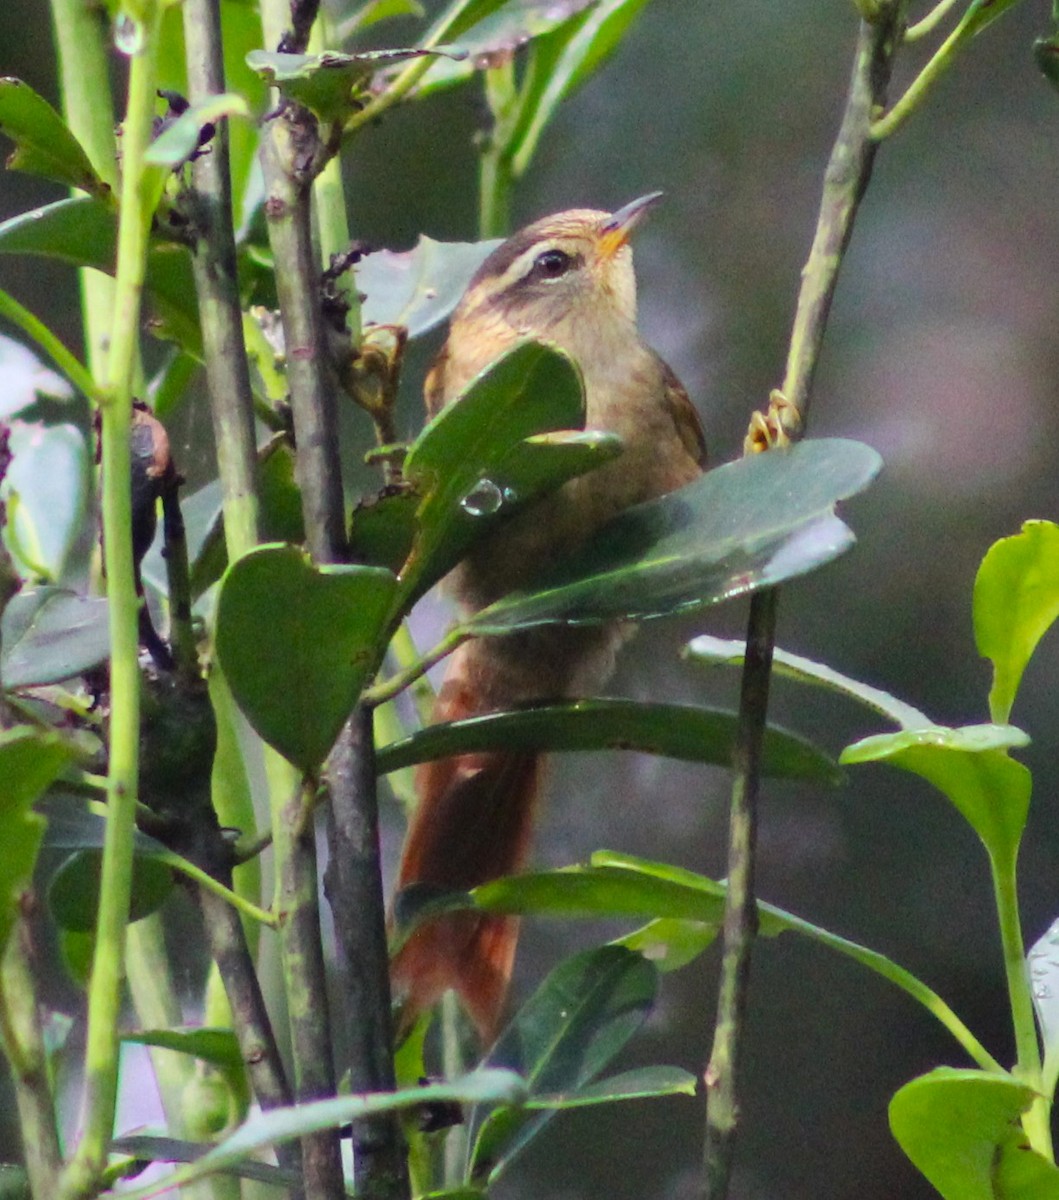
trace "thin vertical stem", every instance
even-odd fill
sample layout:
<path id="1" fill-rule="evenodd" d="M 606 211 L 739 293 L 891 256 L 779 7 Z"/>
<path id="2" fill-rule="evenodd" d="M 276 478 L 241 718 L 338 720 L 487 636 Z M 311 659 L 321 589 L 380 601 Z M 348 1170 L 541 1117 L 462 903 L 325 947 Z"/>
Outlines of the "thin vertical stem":
<path id="1" fill-rule="evenodd" d="M 315 781 L 307 776 L 281 809 L 278 822 L 274 823 L 274 842 L 277 864 L 277 910 L 294 1069 L 295 1099 L 300 1102 L 335 1096 L 336 1091 L 330 1034 L 330 1019 L 320 926 L 314 819 Z M 344 1193 L 338 1141 L 330 1130 L 301 1138 L 306 1200 L 338 1200 Z"/>
<path id="2" fill-rule="evenodd" d="M 85 151 L 97 174 L 114 189 L 118 184 L 117 155 L 108 58 L 104 35 L 107 25 L 106 7 L 81 0 L 50 0 L 56 43 L 64 120 Z M 102 379 L 114 305 L 114 279 L 101 272 L 84 267 L 80 271 L 86 364 L 97 379 Z"/>
<path id="3" fill-rule="evenodd" d="M 733 784 L 730 814 L 727 887 L 723 933 L 723 948 L 714 1043 L 705 1076 L 707 1092 L 707 1123 L 704 1155 L 706 1196 L 712 1200 L 726 1195 L 733 1160 L 738 1113 L 737 1091 L 739 1062 L 750 965 L 750 951 L 757 933 L 758 919 L 755 894 L 755 869 L 761 748 L 767 711 L 778 599 L 776 588 L 757 593 L 751 601 L 738 721 L 733 754 Z"/>
<path id="4" fill-rule="evenodd" d="M 54 1196 L 62 1165 L 62 1155 L 42 1033 L 40 1028 L 35 978 L 28 959 L 25 917 L 20 917 L 10 934 L 6 948 L 0 956 L 0 1042 L 10 1067 L 23 1142 L 25 1162 L 33 1197 Z"/>
<path id="5" fill-rule="evenodd" d="M 766 717 L 778 594 L 773 590 L 757 594 L 751 602 L 733 766 L 728 872 L 721 973 L 713 1049 L 706 1072 L 707 1100 L 703 1193 L 707 1200 L 723 1200 L 728 1194 L 738 1119 L 737 1084 L 751 952 L 757 926 L 754 872 L 761 744 Z M 893 60 L 903 27 L 907 0 L 880 0 L 873 21 L 861 21 L 845 111 L 826 171 L 815 237 L 803 275 L 789 347 L 782 396 L 798 416 L 797 424 L 804 431 L 813 379 L 840 270 L 858 208 L 869 181 L 876 147 L 871 128 L 872 114 L 884 106 Z"/>
<path id="6" fill-rule="evenodd" d="M 139 322 L 151 212 L 144 156 L 152 134 L 156 81 L 156 60 L 161 7 L 148 3 L 142 16 L 142 45 L 130 62 L 127 111 L 122 135 L 122 178 L 115 297 L 102 410 L 103 531 L 111 648 L 108 801 L 95 946 L 88 996 L 88 1019 L 82 1140 L 63 1177 L 63 1196 L 70 1197 L 93 1193 L 106 1162 L 107 1144 L 112 1133 L 118 1084 L 118 1029 L 124 972 L 125 931 L 129 910 L 138 768 L 139 725 L 138 602 L 135 583 L 131 533 L 130 434 L 133 384 L 138 361 Z"/>
<path id="7" fill-rule="evenodd" d="M 257 465 L 252 393 L 237 286 L 235 241 L 233 233 L 228 120 L 219 121 L 208 151 L 193 162 L 195 255 L 193 262 L 219 471 L 222 486 L 225 536 L 231 560 L 235 559 L 258 543 Z M 190 100 L 195 103 L 225 91 L 225 82 L 219 6 L 214 0 L 184 0 L 183 12 Z"/>
<path id="8" fill-rule="evenodd" d="M 340 961 L 346 965 L 345 986 L 349 1010 L 357 1016 L 346 1025 L 351 1041 L 349 1063 L 351 1092 L 391 1090 L 395 1087 L 392 1050 L 393 1040 L 386 935 L 383 921 L 375 919 L 383 892 L 378 824 L 372 709 L 362 706 L 356 711 L 329 765 L 333 793 L 346 801 L 328 825 L 329 860 L 325 878 L 326 893 L 333 908 Z M 357 1191 L 379 1200 L 409 1196 L 409 1183 L 403 1143 L 396 1121 L 386 1120 L 354 1122 L 352 1136 Z"/>

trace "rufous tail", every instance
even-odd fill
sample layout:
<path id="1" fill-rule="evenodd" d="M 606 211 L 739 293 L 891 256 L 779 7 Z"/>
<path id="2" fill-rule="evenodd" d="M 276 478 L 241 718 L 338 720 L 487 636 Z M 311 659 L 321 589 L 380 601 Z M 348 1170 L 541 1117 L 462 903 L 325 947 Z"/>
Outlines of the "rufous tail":
<path id="1" fill-rule="evenodd" d="M 499 751 L 463 755 L 422 764 L 415 775 L 418 804 L 406 838 L 396 891 L 417 883 L 448 890 L 465 890 L 523 868 L 528 857 L 542 766 L 539 754 Z M 400 1008 L 400 1028 L 405 1030 L 448 989 L 455 990 L 486 1045 L 498 1032 L 511 974 L 518 934 L 518 918 L 463 912 L 443 915 L 416 929 L 391 963 L 392 990 Z M 450 721 L 482 713 L 481 695 L 468 675 L 466 658 L 456 654 L 435 705 L 434 721 Z"/>

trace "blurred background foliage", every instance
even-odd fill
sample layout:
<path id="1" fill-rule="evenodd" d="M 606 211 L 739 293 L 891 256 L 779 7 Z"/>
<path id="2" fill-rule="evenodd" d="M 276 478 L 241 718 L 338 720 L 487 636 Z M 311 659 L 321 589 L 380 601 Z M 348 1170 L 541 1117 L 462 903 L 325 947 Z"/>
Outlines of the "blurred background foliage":
<path id="1" fill-rule="evenodd" d="M 816 384 L 811 432 L 863 438 L 885 456 L 884 477 L 848 514 L 860 544 L 847 558 L 783 590 L 779 643 L 899 694 L 945 724 L 987 720 L 988 668 L 974 653 L 969 609 L 975 568 L 990 543 L 1032 517 L 1056 517 L 1059 449 L 1048 425 L 1059 373 L 1059 275 L 1056 271 L 1059 100 L 1033 67 L 1031 39 L 1048 31 L 1049 5 L 1022 4 L 978 39 L 903 131 L 883 147 L 846 263 Z M 668 195 L 636 241 L 643 330 L 684 381 L 703 414 L 715 462 L 737 455 L 748 416 L 780 378 L 800 269 L 808 251 L 825 163 L 846 87 L 857 16 L 850 2 L 652 0 L 609 65 L 560 111 L 514 201 L 515 224 L 573 205 L 611 208 L 654 188 Z M 963 1065 L 958 1052 L 926 1014 L 880 981 L 805 943 L 778 940 L 756 948 L 735 1196 L 741 1199 L 930 1196 L 887 1132 L 886 1103 L 901 1082 L 939 1062 Z M 895 957 L 944 995 L 1002 1060 L 1013 1055 L 985 856 L 955 812 L 918 780 L 868 766 L 831 793 L 769 782 L 761 815 L 761 895 Z M 538 860 L 567 864 L 602 846 L 723 874 L 727 777 L 718 771 L 617 754 L 573 756 L 555 764 Z M 358 140 L 346 165 L 352 233 L 376 247 L 406 248 L 418 235 L 471 241 L 478 221 L 475 138 L 488 113 L 477 84 L 392 113 Z M 498 1190 L 499 1197 L 689 1197 L 695 1193 L 702 1120 L 699 1104 L 678 1100 L 641 1106 L 631 1138 L 628 1110 L 566 1114 Z M 1056 916 L 1059 842 L 1056 826 L 1059 644 L 1052 637 L 1033 660 L 1013 717 L 1035 740 L 1024 756 L 1038 783 L 1020 869 L 1027 942 Z M 704 675 L 679 660 L 681 647 L 694 632 L 741 633 L 746 611 L 740 605 L 646 628 L 627 652 L 611 690 L 618 694 L 735 703 L 736 674 Z M 716 954 L 664 980 L 662 1002 L 632 1056 L 699 1070 L 709 1054 Z M 47 7 L 25 0 L 0 5 L 0 68 L 57 101 Z M 1 283 L 77 347 L 79 317 L 73 271 L 41 260 L 0 260 Z M 874 727 L 834 697 L 776 682 L 773 716 L 835 750 Z M 528 922 L 517 974 L 522 995 L 552 963 L 600 932 L 574 925 Z M 195 485 L 209 421 L 201 385 L 174 437 L 177 462 Z M 59 188 L 11 172 L 0 175 L 0 219 L 61 196 Z M 428 346 L 413 353 L 404 381 L 403 432 L 415 433 Z M 422 26 L 407 19 L 380 27 L 379 36 L 404 45 Z M 387 839 L 394 854 L 401 834 L 397 805 L 386 806 Z"/>

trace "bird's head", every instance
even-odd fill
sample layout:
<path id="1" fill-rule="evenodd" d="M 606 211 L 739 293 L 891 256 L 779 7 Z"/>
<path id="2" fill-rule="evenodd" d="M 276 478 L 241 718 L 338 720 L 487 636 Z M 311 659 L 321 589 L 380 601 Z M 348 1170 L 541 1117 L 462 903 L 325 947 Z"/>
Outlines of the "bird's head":
<path id="1" fill-rule="evenodd" d="M 629 237 L 645 213 L 662 195 L 655 192 L 635 200 L 612 213 L 578 208 L 542 218 L 513 235 L 490 254 L 474 276 L 454 317 L 454 324 L 490 332 L 497 340 L 530 336 L 552 341 L 577 356 L 584 342 L 607 343 L 609 336 L 631 337 L 636 323 L 636 290 Z"/>

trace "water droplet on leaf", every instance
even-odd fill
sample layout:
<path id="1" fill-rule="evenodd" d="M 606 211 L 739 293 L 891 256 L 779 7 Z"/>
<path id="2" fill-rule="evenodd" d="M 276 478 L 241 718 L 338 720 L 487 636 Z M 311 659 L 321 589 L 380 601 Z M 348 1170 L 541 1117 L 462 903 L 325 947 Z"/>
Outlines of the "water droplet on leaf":
<path id="1" fill-rule="evenodd" d="M 492 481 L 488 479 L 482 479 L 460 500 L 460 505 L 469 515 L 477 517 L 494 515 L 503 505 L 505 498 L 499 487 Z"/>
<path id="2" fill-rule="evenodd" d="M 145 32 L 143 26 L 127 14 L 122 13 L 117 16 L 114 25 L 113 41 L 116 49 L 121 53 L 130 57 L 137 55 L 144 49 L 145 41 Z"/>

